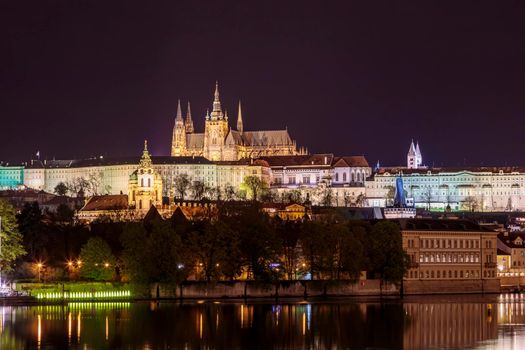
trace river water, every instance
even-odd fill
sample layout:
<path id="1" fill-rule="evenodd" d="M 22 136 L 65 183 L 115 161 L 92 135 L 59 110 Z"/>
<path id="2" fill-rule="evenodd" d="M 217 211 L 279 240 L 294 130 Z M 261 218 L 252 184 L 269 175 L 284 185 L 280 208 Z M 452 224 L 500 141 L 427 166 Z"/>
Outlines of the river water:
<path id="1" fill-rule="evenodd" d="M 389 299 L 343 299 L 324 301 L 279 300 L 237 302 L 227 301 L 157 302 L 71 303 L 65 306 L 0 306 L 0 349 L 62 349 L 66 348 L 91 349 L 359 349 L 367 348 L 374 349 L 525 349 L 525 295 L 513 294 L 492 295 L 407 297 L 403 300 Z"/>

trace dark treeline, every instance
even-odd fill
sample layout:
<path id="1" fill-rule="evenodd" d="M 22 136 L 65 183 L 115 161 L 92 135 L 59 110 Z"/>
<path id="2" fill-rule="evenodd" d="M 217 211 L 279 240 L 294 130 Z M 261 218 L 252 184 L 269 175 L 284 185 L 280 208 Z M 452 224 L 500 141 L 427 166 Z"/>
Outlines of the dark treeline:
<path id="1" fill-rule="evenodd" d="M 400 227 L 394 223 L 387 221 L 370 222 L 366 221 L 344 220 L 335 216 L 328 216 L 323 221 L 284 221 L 277 217 L 270 217 L 262 211 L 258 203 L 229 204 L 220 204 L 218 217 L 201 221 L 188 221 L 180 210 L 176 211 L 170 219 L 163 219 L 153 207 L 141 222 L 115 222 L 100 220 L 87 226 L 76 223 L 72 212 L 63 207 L 54 214 L 42 215 L 38 204 L 26 205 L 17 218 L 27 254 L 21 258 L 15 271 L 18 278 L 35 278 L 34 264 L 42 263 L 44 278 L 81 278 L 91 280 L 127 280 L 139 283 L 162 282 L 179 282 L 189 279 L 213 281 L 220 280 L 250 279 L 264 281 L 273 281 L 285 279 L 340 279 L 357 280 L 362 271 L 366 271 L 369 278 L 376 278 L 395 283 L 401 280 L 407 266 L 407 258 L 402 249 Z"/>

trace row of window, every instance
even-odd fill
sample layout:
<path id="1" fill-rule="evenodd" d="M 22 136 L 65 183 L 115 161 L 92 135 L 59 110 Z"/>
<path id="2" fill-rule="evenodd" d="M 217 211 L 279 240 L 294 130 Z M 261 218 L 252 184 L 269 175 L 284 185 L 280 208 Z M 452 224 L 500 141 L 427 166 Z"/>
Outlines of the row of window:
<path id="1" fill-rule="evenodd" d="M 360 182 L 364 181 L 366 175 L 359 172 L 354 175 L 353 171 L 350 175 L 350 182 L 352 182 L 357 181 L 355 182 Z M 347 181 L 347 174 L 345 171 L 342 176 L 342 181 L 345 182 Z M 339 182 L 339 173 L 335 173 L 335 181 L 338 182 Z"/>
<path id="2" fill-rule="evenodd" d="M 480 244 L 478 239 L 421 239 L 421 249 L 448 249 L 479 249 Z M 414 248 L 417 239 L 408 239 L 408 248 Z M 492 242 L 487 239 L 485 248 L 492 248 Z"/>
<path id="3" fill-rule="evenodd" d="M 409 271 L 408 276 L 409 278 L 432 279 L 444 279 L 461 278 L 459 279 L 468 278 L 480 278 L 480 273 L 476 270 L 436 270 L 438 271 L 430 270 L 425 271 L 420 271 L 418 274 L 418 271 Z M 496 272 L 493 270 L 489 271 L 484 271 L 483 276 L 485 278 L 496 277 Z"/>
<path id="4" fill-rule="evenodd" d="M 434 254 L 421 254 L 419 257 L 419 262 L 422 263 L 435 263 L 433 262 L 440 263 L 479 263 L 479 254 L 450 253 L 443 254 L 438 253 Z"/>

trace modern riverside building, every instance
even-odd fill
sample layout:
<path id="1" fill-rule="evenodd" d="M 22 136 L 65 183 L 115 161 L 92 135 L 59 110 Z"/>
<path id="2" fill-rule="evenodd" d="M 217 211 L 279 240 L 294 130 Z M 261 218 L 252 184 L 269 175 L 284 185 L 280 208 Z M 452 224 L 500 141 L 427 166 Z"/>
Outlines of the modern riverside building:
<path id="1" fill-rule="evenodd" d="M 404 292 L 408 294 L 484 292 L 499 292 L 500 285 L 497 273 L 497 232 L 482 227 L 469 221 L 459 220 L 443 220 L 409 219 L 399 221 L 401 227 L 403 247 L 410 259 L 410 266 L 403 281 Z"/>

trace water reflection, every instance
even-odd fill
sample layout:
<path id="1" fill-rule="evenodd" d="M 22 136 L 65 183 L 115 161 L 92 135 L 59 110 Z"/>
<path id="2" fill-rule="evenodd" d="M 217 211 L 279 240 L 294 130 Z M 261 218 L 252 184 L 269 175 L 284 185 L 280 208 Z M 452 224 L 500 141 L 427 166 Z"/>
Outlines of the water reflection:
<path id="1" fill-rule="evenodd" d="M 525 298 L 521 295 L 508 295 L 496 296 L 431 297 L 407 298 L 402 302 L 394 300 L 346 300 L 323 302 L 293 302 L 271 303 L 261 302 L 245 303 L 237 302 L 161 303 L 72 303 L 66 306 L 0 307 L 0 349 L 46 348 L 50 346 L 95 349 L 128 348 L 174 348 L 178 349 L 207 348 L 211 349 L 274 348 L 318 349 L 323 348 L 386 348 L 391 349 L 460 348 L 525 348 Z"/>

